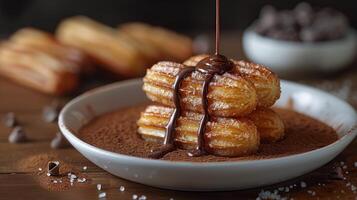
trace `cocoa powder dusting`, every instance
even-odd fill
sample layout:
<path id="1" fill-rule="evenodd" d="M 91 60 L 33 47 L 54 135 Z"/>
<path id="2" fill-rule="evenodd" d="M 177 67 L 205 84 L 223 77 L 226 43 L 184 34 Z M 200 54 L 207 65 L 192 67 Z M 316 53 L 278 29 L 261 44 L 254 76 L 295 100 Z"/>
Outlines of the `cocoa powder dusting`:
<path id="1" fill-rule="evenodd" d="M 256 154 L 242 157 L 222 157 L 211 155 L 207 155 L 199 157 L 191 157 L 187 155 L 188 151 L 179 149 L 167 154 L 161 159 L 165 160 L 178 161 L 206 162 L 250 160 L 273 158 L 306 152 L 326 146 L 336 141 L 338 137 L 334 129 L 323 123 L 315 119 L 291 110 L 281 109 L 274 109 L 282 118 L 284 122 L 286 130 L 285 139 L 271 144 L 261 144 L 259 150 Z M 162 143 L 152 143 L 143 141 L 137 133 L 137 127 L 136 122 L 140 116 L 140 112 L 144 110 L 146 105 L 138 106 L 121 109 L 98 117 L 82 128 L 79 132 L 79 137 L 86 142 L 90 144 L 106 150 L 128 155 L 147 158 L 150 153 L 150 150 L 160 147 Z"/>
<path id="2" fill-rule="evenodd" d="M 39 183 L 39 185 L 46 189 L 50 191 L 62 191 L 67 190 L 73 187 L 80 187 L 91 182 L 87 175 L 83 174 L 80 170 L 73 166 L 60 159 L 58 155 L 50 153 L 51 154 L 40 154 L 29 157 L 19 161 L 17 164 L 17 167 L 19 171 L 34 173 L 36 179 Z M 59 172 L 59 176 L 47 176 L 48 161 L 59 161 L 60 165 Z M 74 174 L 76 178 L 74 179 L 72 185 L 68 173 Z"/>

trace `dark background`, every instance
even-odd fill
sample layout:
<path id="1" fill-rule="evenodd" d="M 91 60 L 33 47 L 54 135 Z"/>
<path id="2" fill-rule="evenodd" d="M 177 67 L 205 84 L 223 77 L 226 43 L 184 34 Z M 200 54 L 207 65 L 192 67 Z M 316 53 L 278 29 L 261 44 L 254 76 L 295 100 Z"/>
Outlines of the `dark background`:
<path id="1" fill-rule="evenodd" d="M 0 35 L 7 35 L 20 28 L 26 26 L 32 26 L 46 30 L 53 31 L 58 23 L 61 19 L 75 15 L 85 15 L 110 25 L 115 26 L 120 23 L 130 21 L 142 21 L 167 27 L 183 32 L 202 32 L 212 30 L 214 26 L 214 0 L 0 0 Z M 233 0 L 221 0 L 222 11 L 222 30 L 236 30 L 243 29 L 249 25 L 258 15 L 261 7 L 266 4 L 270 4 L 280 9 L 292 8 L 300 1 L 296 0 L 276 0 L 272 1 L 256 0 L 243 1 Z M 357 23 L 357 8 L 355 1 L 327 0 L 318 0 L 314 1 L 307 1 L 314 6 L 321 7 L 327 6 L 335 8 L 346 14 L 350 20 L 351 25 L 356 27 Z"/>

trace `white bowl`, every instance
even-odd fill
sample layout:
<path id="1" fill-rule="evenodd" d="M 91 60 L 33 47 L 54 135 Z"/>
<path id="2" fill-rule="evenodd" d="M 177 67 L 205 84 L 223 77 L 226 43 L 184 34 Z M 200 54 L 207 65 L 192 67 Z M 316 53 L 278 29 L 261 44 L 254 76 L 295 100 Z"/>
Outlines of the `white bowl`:
<path id="1" fill-rule="evenodd" d="M 252 28 L 248 28 L 243 35 L 243 48 L 248 58 L 254 62 L 265 65 L 267 66 L 280 75 L 288 77 L 292 76 L 303 75 L 311 73 L 324 72 L 332 72 L 347 66 L 353 61 L 356 55 L 357 44 L 356 35 L 356 31 L 350 30 L 345 38 L 337 40 L 312 43 L 306 43 L 287 41 L 274 39 L 262 36 L 254 32 Z"/>
<path id="2" fill-rule="evenodd" d="M 334 96 L 316 89 L 286 81 L 282 81 L 282 96 L 276 105 L 282 107 L 288 104 L 290 97 L 293 101 L 294 109 L 320 120 L 337 129 L 340 139 L 332 144 L 322 148 L 308 152 L 289 156 L 271 159 L 246 161 L 201 163 L 164 161 L 147 159 L 124 155 L 104 150 L 86 143 L 76 136 L 79 129 L 90 121 L 93 117 L 124 107 L 138 104 L 147 100 L 141 89 L 142 84 L 141 80 L 130 80 L 109 85 L 84 94 L 70 101 L 62 110 L 59 117 L 59 126 L 64 135 L 76 149 L 91 161 L 108 172 L 125 179 L 156 187 L 178 190 L 201 191 L 216 191 L 252 188 L 284 181 L 307 173 L 329 162 L 343 150 L 353 139 L 356 135 L 357 131 L 350 131 L 357 121 L 357 116 L 353 108 L 348 104 Z"/>

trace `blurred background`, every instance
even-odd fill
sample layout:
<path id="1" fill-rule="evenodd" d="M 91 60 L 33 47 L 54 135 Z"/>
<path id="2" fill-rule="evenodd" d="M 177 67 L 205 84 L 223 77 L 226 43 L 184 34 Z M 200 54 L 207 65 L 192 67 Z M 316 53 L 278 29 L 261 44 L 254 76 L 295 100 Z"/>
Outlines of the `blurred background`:
<path id="1" fill-rule="evenodd" d="M 192 33 L 213 31 L 214 23 L 214 3 L 207 0 L 183 0 L 177 1 L 169 0 L 100 0 L 49 0 L 0 0 L 0 31 L 1 35 L 7 35 L 25 26 L 31 26 L 50 31 L 55 30 L 56 25 L 64 18 L 75 15 L 85 15 L 109 25 L 115 26 L 120 23 L 131 21 L 141 21 L 170 28 L 185 33 Z M 275 0 L 273 1 L 261 0 L 237 1 L 235 0 L 222 0 L 221 4 L 222 10 L 222 30 L 241 30 L 245 28 L 258 17 L 260 9 L 265 5 L 270 4 L 279 9 L 291 9 L 301 1 L 295 0 Z M 349 19 L 352 27 L 357 27 L 357 14 L 355 5 L 355 1 L 347 0 L 315 0 L 313 1 L 306 1 L 313 6 L 320 7 L 332 7 L 344 13 Z"/>
<path id="2" fill-rule="evenodd" d="M 167 28 L 189 36 L 189 39 L 182 35 L 181 40 L 169 34 L 165 39 L 156 34 L 157 43 L 162 43 L 158 51 L 154 43 L 154 49 L 161 53 L 159 57 L 146 61 L 140 57 L 136 57 L 133 62 L 143 60 L 140 73 L 128 74 L 114 70 L 123 68 L 120 58 L 116 55 L 109 61 L 102 57 L 101 52 L 111 52 L 111 48 L 127 48 L 112 42 L 104 41 L 102 37 L 94 36 L 88 42 L 95 40 L 97 46 L 91 49 L 85 44 L 76 44 L 78 40 L 71 36 L 67 40 L 56 36 L 60 43 L 75 47 L 89 55 L 91 62 L 99 72 L 106 71 L 120 75 L 112 79 L 104 78 L 105 83 L 125 78 L 142 76 L 146 68 L 161 60 L 172 60 L 181 62 L 194 54 L 213 52 L 214 45 L 215 9 L 215 4 L 214 0 L 120 0 L 23 0 L 0 0 L 0 37 L 7 38 L 16 31 L 25 27 L 32 27 L 45 31 L 54 32 L 61 21 L 70 17 L 78 15 L 83 15 L 114 28 L 123 23 L 138 21 Z M 221 18 L 222 42 L 221 53 L 231 58 L 244 59 L 268 66 L 282 78 L 303 82 L 311 77 L 318 83 L 335 80 L 339 82 L 346 80 L 354 82 L 357 76 L 356 67 L 357 33 L 349 28 L 356 29 L 357 25 L 357 15 L 355 2 L 348 0 L 309 0 L 305 1 L 318 10 L 328 7 L 339 11 L 344 15 L 342 19 L 348 19 L 347 27 L 342 36 L 335 38 L 337 40 L 316 40 L 312 43 L 305 43 L 300 40 L 294 40 L 293 49 L 290 42 L 282 38 L 291 36 L 290 31 L 291 26 L 299 31 L 304 29 L 296 28 L 296 20 L 291 24 L 281 26 L 292 17 L 283 15 L 286 9 L 292 12 L 301 1 L 297 0 L 251 0 L 247 1 L 227 0 L 221 0 Z M 248 34 L 242 34 L 256 20 L 272 22 L 271 13 L 263 16 L 260 12 L 265 5 L 272 5 L 277 11 L 282 11 L 271 30 L 273 36 L 260 38 L 257 29 Z M 316 29 L 312 33 L 319 37 L 319 31 L 326 29 L 327 34 L 334 34 L 341 24 L 341 19 L 333 15 L 313 18 L 316 22 Z M 150 36 L 146 38 L 134 35 L 140 31 L 135 30 L 129 35 L 135 39 L 126 41 L 141 54 L 144 49 L 140 44 L 146 44 L 151 38 L 153 34 L 141 34 Z M 13 73 L 8 66 L 13 66 L 17 59 L 10 59 L 5 54 L 2 63 L 4 70 L 10 70 L 4 75 L 24 73 L 17 68 L 20 72 Z M 99 74 L 91 72 L 90 80 L 99 80 Z M 9 76 L 24 85 L 28 85 L 21 78 Z M 310 7 L 305 5 L 302 14 L 306 14 Z M 110 37 L 105 31 L 98 30 L 99 34 Z M 102 47 L 102 43 L 114 45 L 109 48 Z M 77 31 L 78 37 L 83 37 L 83 31 Z M 24 55 L 13 52 L 18 59 Z M 126 37 L 110 38 L 116 41 Z M 181 46 L 186 51 L 178 50 L 177 46 Z M 82 81 L 80 86 L 86 86 L 86 81 Z M 59 51 L 56 46 L 52 44 L 53 50 Z M 19 39 L 27 34 L 18 34 Z M 34 70 L 35 76 L 42 73 Z M 3 45 L 3 51 L 10 49 Z M 50 82 L 53 81 L 48 77 L 43 77 Z M 123 67 L 133 68 L 134 64 Z M 114 66 L 110 66 L 114 61 L 118 61 Z M 44 68 L 48 68 L 48 63 L 44 63 Z M 42 41 L 35 38 L 34 43 Z M 63 28 L 70 32 L 72 28 Z M 177 54 L 176 55 L 162 56 L 168 54 Z M 44 43 L 45 48 L 49 48 L 45 42 Z M 96 62 L 101 59 L 104 63 Z M 31 41 L 31 34 L 27 33 Z M 282 32 L 275 31 L 280 28 Z M 74 86 L 70 91 L 76 90 Z M 357 87 L 355 83 L 352 88 Z M 9 43 L 13 45 L 17 42 Z M 121 30 L 122 34 L 126 31 Z M 66 54 L 66 50 L 62 53 Z"/>

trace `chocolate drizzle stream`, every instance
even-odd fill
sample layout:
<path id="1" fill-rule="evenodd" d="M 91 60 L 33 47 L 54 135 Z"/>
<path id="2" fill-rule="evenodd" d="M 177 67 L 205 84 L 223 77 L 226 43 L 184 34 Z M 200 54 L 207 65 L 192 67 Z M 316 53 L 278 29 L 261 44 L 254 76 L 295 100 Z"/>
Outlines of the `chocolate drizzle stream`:
<path id="1" fill-rule="evenodd" d="M 204 136 L 205 134 L 207 122 L 210 121 L 209 108 L 209 103 L 207 98 L 209 90 L 209 85 L 216 74 L 221 75 L 228 71 L 230 71 L 234 66 L 232 62 L 222 55 L 217 54 L 206 58 L 199 62 L 196 66 L 196 71 L 205 74 L 205 77 L 202 88 L 202 107 L 204 111 L 204 115 L 201 120 L 199 126 L 198 132 L 197 149 L 193 152 L 191 152 L 187 155 L 192 156 L 198 156 L 203 155 L 206 153 L 204 148 L 205 146 Z"/>
<path id="2" fill-rule="evenodd" d="M 215 30 L 215 55 L 219 55 L 220 45 L 220 0 L 216 0 L 216 17 L 215 21 L 216 25 Z"/>
<path id="3" fill-rule="evenodd" d="M 216 0 L 216 43 L 215 55 L 210 56 L 206 58 L 201 61 L 194 67 L 193 66 L 182 69 L 176 78 L 173 87 L 174 91 L 173 95 L 173 99 L 175 107 L 173 114 L 171 116 L 166 128 L 164 140 L 164 145 L 160 148 L 153 151 L 149 156 L 151 158 L 155 158 L 157 159 L 162 157 L 175 149 L 174 140 L 174 133 L 176 125 L 177 119 L 180 117 L 181 113 L 180 96 L 179 91 L 181 84 L 182 80 L 188 76 L 195 71 L 199 72 L 205 75 L 202 87 L 202 106 L 204 113 L 204 115 L 200 121 L 199 127 L 197 135 L 197 147 L 195 151 L 188 153 L 189 156 L 200 156 L 206 154 L 205 147 L 205 142 L 204 137 L 207 123 L 210 121 L 209 108 L 209 103 L 207 97 L 209 90 L 209 86 L 212 80 L 216 74 L 221 75 L 231 70 L 234 66 L 232 62 L 228 60 L 225 56 L 219 54 L 220 38 L 220 16 L 219 9 L 220 1 Z"/>
<path id="4" fill-rule="evenodd" d="M 174 140 L 174 133 L 176 125 L 177 120 L 181 114 L 181 110 L 180 97 L 179 89 L 181 85 L 182 80 L 193 72 L 196 69 L 193 67 L 188 67 L 180 71 L 180 72 L 177 76 L 173 85 L 173 99 L 175 107 L 173 114 L 171 116 L 166 128 L 164 140 L 164 144 L 165 145 L 160 148 L 153 151 L 149 156 L 151 158 L 160 158 L 164 156 L 165 154 L 170 152 L 174 150 L 175 149 Z"/>

